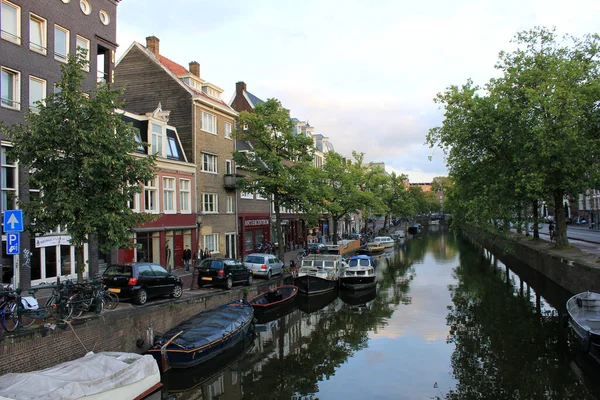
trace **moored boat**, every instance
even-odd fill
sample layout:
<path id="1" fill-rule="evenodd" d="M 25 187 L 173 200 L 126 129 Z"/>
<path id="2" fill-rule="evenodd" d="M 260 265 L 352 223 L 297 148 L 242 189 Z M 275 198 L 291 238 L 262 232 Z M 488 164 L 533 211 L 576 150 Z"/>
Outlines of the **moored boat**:
<path id="1" fill-rule="evenodd" d="M 246 300 L 237 300 L 203 312 L 167 332 L 163 335 L 155 339 L 153 346 L 147 351 L 155 357 L 164 372 L 171 367 L 176 368 L 184 368 L 194 366 L 212 359 L 243 340 L 249 335 L 254 317 L 254 309 Z"/>
<path id="2" fill-rule="evenodd" d="M 582 350 L 588 353 L 600 363 L 600 294 L 588 291 L 576 295 L 570 298 L 567 302 L 567 310 L 570 326 L 580 342 Z"/>
<path id="3" fill-rule="evenodd" d="M 298 288 L 301 293 L 313 294 L 336 290 L 340 272 L 348 265 L 343 260 L 341 256 L 337 255 L 316 254 L 305 257 L 302 261 L 300 268 L 295 271 L 294 283 Z"/>
<path id="4" fill-rule="evenodd" d="M 374 242 L 382 244 L 384 247 L 385 248 L 390 248 L 394 247 L 395 243 L 395 242 L 391 237 L 387 236 L 379 236 L 374 238 Z"/>
<path id="5" fill-rule="evenodd" d="M 385 251 L 385 247 L 383 244 L 376 242 L 368 242 L 366 246 L 370 253 L 370 255 L 381 254 Z"/>
<path id="6" fill-rule="evenodd" d="M 340 273 L 340 287 L 344 289 L 355 290 L 367 289 L 376 286 L 375 260 L 371 256 L 365 255 L 355 255 L 349 259 L 347 267 Z"/>
<path id="7" fill-rule="evenodd" d="M 333 290 L 328 292 L 324 292 L 317 294 L 309 295 L 305 293 L 300 293 L 298 294 L 296 302 L 298 306 L 298 309 L 305 313 L 310 314 L 318 311 L 324 308 L 333 302 L 337 298 L 338 294 L 338 290 Z"/>
<path id="8" fill-rule="evenodd" d="M 262 293 L 254 297 L 248 301 L 254 309 L 256 316 L 269 312 L 273 312 L 286 307 L 293 302 L 298 292 L 298 287 L 293 285 L 283 285 Z"/>
<path id="9" fill-rule="evenodd" d="M 160 372 L 152 356 L 133 353 L 113 352 L 104 352 L 96 353 L 90 352 L 81 358 L 66 362 L 47 369 L 25 373 L 10 373 L 0 377 L 0 399 L 32 399 L 37 398 L 60 399 L 90 399 L 94 400 L 107 399 L 161 399 L 160 390 L 162 386 Z"/>

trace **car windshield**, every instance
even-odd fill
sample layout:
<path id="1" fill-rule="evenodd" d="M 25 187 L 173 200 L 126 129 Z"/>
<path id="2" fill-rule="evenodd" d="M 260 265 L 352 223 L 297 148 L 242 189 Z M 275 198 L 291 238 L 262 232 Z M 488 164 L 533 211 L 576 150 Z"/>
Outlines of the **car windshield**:
<path id="1" fill-rule="evenodd" d="M 128 265 L 113 265 L 108 267 L 104 273 L 104 276 L 112 277 L 113 276 L 126 276 L 131 277 L 132 275 L 132 267 Z"/>
<path id="2" fill-rule="evenodd" d="M 258 256 L 247 256 L 244 262 L 251 263 L 255 263 L 260 264 L 264 263 L 264 257 Z"/>
<path id="3" fill-rule="evenodd" d="M 203 260 L 199 267 L 200 268 L 223 269 L 223 263 L 221 260 L 217 260 L 207 259 Z"/>

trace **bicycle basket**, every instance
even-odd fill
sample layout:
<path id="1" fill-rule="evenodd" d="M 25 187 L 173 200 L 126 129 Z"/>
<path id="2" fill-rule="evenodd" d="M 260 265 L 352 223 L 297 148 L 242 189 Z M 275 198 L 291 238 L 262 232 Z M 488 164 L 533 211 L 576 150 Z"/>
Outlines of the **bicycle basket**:
<path id="1" fill-rule="evenodd" d="M 33 297 L 27 297 L 23 297 L 22 296 L 21 301 L 23 308 L 30 310 L 35 310 L 39 308 L 39 305 L 37 299 Z"/>

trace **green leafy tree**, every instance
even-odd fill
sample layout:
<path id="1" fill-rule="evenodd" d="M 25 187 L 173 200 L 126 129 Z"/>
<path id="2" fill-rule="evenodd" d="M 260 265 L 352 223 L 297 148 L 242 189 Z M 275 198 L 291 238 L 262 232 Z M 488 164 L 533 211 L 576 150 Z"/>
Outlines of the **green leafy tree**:
<path id="1" fill-rule="evenodd" d="M 82 246 L 94 235 L 102 234 L 105 239 L 102 249 L 107 252 L 116 247 L 131 247 L 132 228 L 150 219 L 149 214 L 133 212 L 127 205 L 141 189 L 140 185 L 154 177 L 154 157 L 141 157 L 133 155 L 138 145 L 131 129 L 115 111 L 119 94 L 105 85 L 100 85 L 90 93 L 83 93 L 82 85 L 85 75 L 82 70 L 88 63 L 81 54 L 69 56 L 68 63 L 62 66 L 62 78 L 56 85 L 58 92 L 50 95 L 45 101 L 36 103 L 38 111 L 34 113 L 30 108 L 25 114 L 25 123 L 1 127 L 13 144 L 9 155 L 30 172 L 28 182 L 31 187 L 40 189 L 41 195 L 18 203 L 31 223 L 28 227 L 32 234 L 49 232 L 59 225 L 66 227 L 71 238 L 71 244 L 78 248 L 77 277 L 82 280 L 84 268 Z"/>
<path id="2" fill-rule="evenodd" d="M 404 183 L 408 179 L 406 175 L 401 175 L 397 176 L 393 171 L 388 178 L 383 193 L 382 200 L 386 205 L 386 206 L 389 211 L 384 222 L 384 229 L 387 229 L 389 224 L 389 215 L 402 217 L 406 217 L 413 214 L 413 209 L 410 203 L 408 192 Z"/>
<path id="3" fill-rule="evenodd" d="M 235 132 L 236 139 L 246 141 L 252 144 L 252 151 L 244 152 L 235 152 L 233 157 L 238 167 L 248 172 L 246 178 L 238 180 L 239 189 L 248 192 L 256 192 L 267 198 L 271 198 L 275 212 L 275 231 L 279 257 L 283 259 L 284 252 L 281 222 L 281 207 L 305 211 L 314 211 L 309 201 L 311 193 L 311 180 L 315 175 L 312 164 L 313 158 L 313 143 L 311 139 L 301 135 L 295 135 L 289 113 L 277 99 L 271 99 L 257 106 L 252 113 L 242 111 L 239 116 L 238 127 Z"/>

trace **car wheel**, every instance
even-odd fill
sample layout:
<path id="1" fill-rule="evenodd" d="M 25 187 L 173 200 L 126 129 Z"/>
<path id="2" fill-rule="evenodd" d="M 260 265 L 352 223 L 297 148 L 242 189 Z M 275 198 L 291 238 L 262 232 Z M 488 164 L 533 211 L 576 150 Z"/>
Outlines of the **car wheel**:
<path id="1" fill-rule="evenodd" d="M 270 280 L 272 276 L 272 272 L 270 269 L 267 274 L 267 275 L 266 279 L 269 280 Z"/>
<path id="2" fill-rule="evenodd" d="M 205 285 L 204 284 L 202 281 L 198 281 L 198 287 L 201 288 Z"/>
<path id="3" fill-rule="evenodd" d="M 253 278 L 252 274 L 249 274 L 247 280 L 246 284 L 248 285 L 246 286 L 251 286 L 253 283 Z"/>
<path id="4" fill-rule="evenodd" d="M 172 298 L 180 298 L 182 295 L 182 286 L 180 285 L 175 285 L 173 289 L 173 291 L 171 295 Z"/>
<path id="5" fill-rule="evenodd" d="M 147 294 L 145 289 L 141 288 L 137 293 L 134 299 L 135 304 L 142 305 L 146 303 L 147 301 Z"/>
<path id="6" fill-rule="evenodd" d="M 233 286 L 233 281 L 231 277 L 228 277 L 226 281 L 226 286 L 225 286 L 227 290 L 230 290 Z"/>

